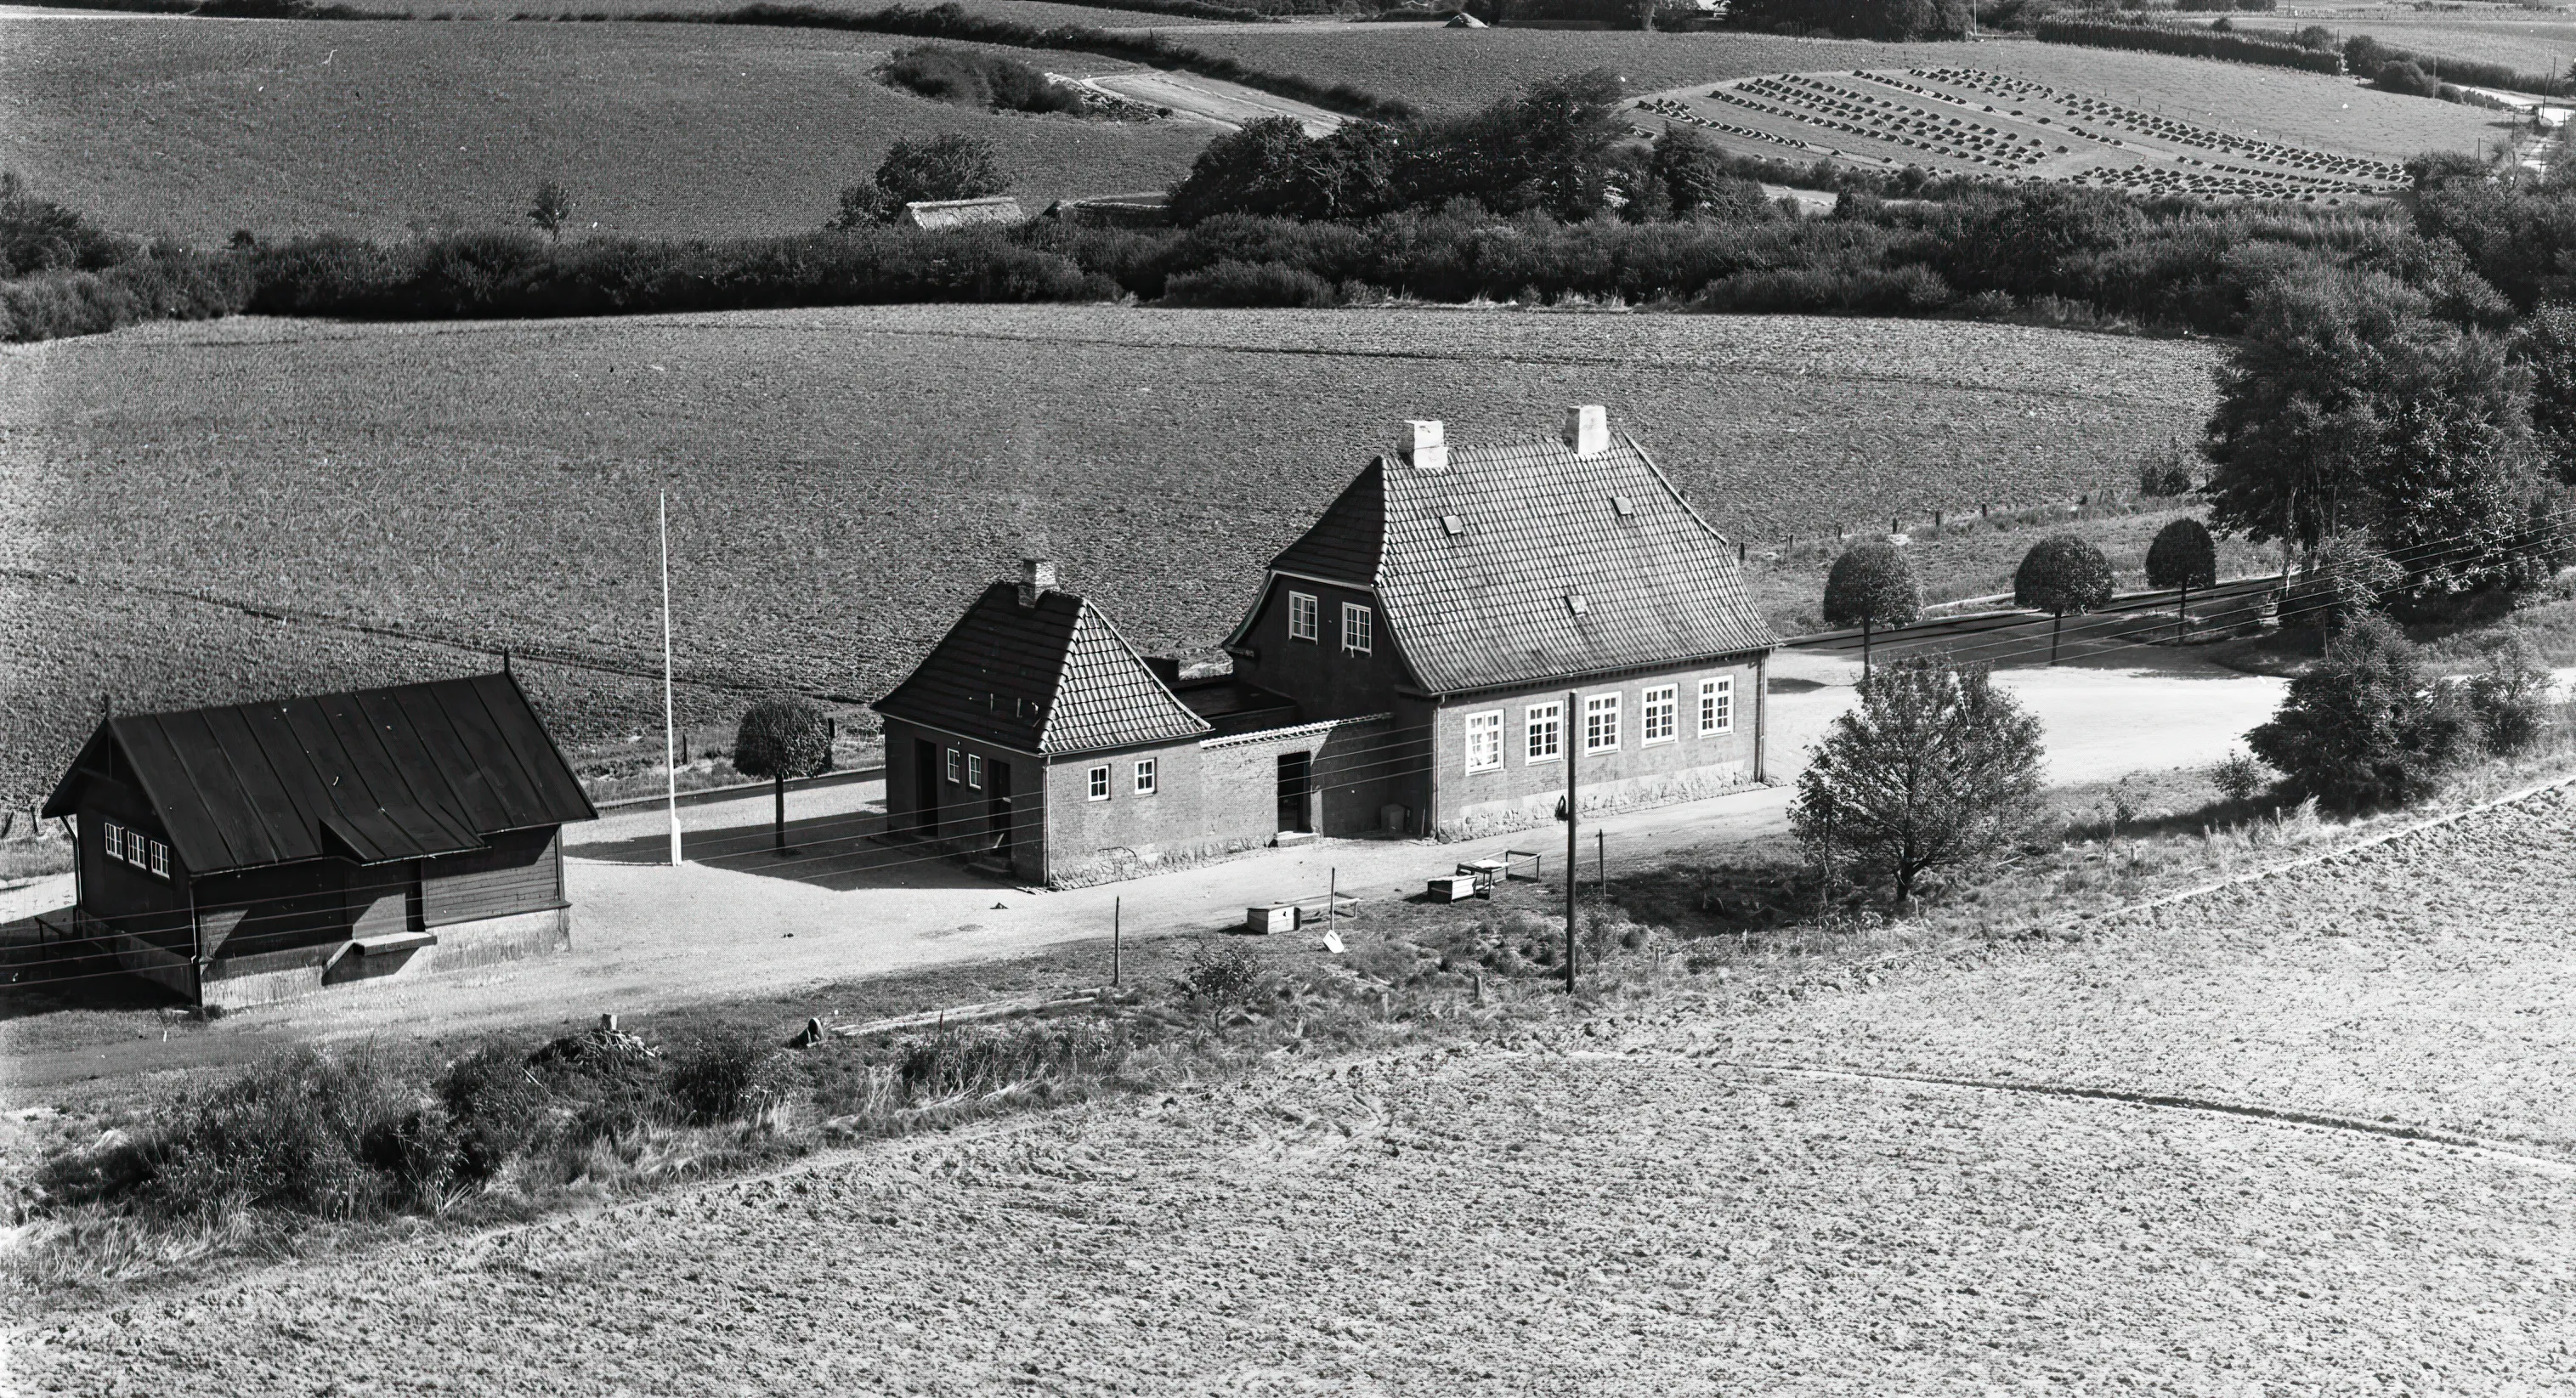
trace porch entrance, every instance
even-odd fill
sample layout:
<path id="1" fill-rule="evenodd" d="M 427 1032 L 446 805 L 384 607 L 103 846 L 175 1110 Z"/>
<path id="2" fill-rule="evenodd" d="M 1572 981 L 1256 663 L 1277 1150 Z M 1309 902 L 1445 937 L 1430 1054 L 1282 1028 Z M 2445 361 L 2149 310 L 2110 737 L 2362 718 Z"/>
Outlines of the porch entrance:
<path id="1" fill-rule="evenodd" d="M 1314 827 L 1309 798 L 1312 790 L 1312 753 L 1304 751 L 1281 753 L 1277 760 L 1277 828 L 1282 831 L 1311 832 Z"/>

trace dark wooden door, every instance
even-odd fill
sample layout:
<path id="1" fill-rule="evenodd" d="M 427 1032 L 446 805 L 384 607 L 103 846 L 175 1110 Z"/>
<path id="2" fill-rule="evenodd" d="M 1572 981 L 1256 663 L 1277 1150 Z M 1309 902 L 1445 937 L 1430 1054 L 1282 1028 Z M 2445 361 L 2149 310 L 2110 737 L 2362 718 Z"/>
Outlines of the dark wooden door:
<path id="1" fill-rule="evenodd" d="M 1011 771 L 1008 762 L 990 761 L 987 767 L 988 794 L 987 801 L 988 831 L 992 837 L 992 848 L 1006 859 L 1010 856 L 1014 844 L 1015 820 L 1014 804 L 1010 792 Z"/>
<path id="2" fill-rule="evenodd" d="M 1312 829 L 1308 798 L 1311 787 L 1311 753 L 1302 751 L 1281 754 L 1277 760 L 1277 828 L 1283 831 L 1308 831 Z"/>
<path id="3" fill-rule="evenodd" d="M 935 743 L 916 739 L 914 746 L 914 797 L 913 828 L 924 833 L 936 834 L 939 826 L 940 783 L 939 750 Z"/>

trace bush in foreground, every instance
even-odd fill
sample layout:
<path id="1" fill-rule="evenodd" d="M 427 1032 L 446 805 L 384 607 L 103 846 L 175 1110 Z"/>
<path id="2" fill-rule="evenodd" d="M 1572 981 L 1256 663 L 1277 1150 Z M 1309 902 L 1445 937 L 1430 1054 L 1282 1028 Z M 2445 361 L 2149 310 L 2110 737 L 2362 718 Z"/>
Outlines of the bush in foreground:
<path id="1" fill-rule="evenodd" d="M 2370 615 L 2357 620 L 2327 658 L 2291 682 L 2279 712 L 2246 736 L 2253 753 L 2286 776 L 2297 790 L 2333 806 L 2350 809 L 2408 805 L 2430 794 L 2445 774 L 2475 746 L 2477 721 L 2457 688 L 2424 674 L 2416 647 L 2385 617 Z"/>

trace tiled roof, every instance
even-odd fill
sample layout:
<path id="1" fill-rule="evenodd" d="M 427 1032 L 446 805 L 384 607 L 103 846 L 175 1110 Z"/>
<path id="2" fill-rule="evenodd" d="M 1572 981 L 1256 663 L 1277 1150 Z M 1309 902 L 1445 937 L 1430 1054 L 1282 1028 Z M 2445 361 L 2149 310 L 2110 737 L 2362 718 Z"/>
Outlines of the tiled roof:
<path id="1" fill-rule="evenodd" d="M 118 715 L 105 721 L 44 807 L 47 816 L 72 813 L 110 743 L 162 823 L 185 866 L 198 875 L 338 855 L 369 863 L 480 850 L 489 834 L 595 818 L 595 811 L 513 677 L 502 673 L 371 690 L 159 714 Z"/>
<path id="2" fill-rule="evenodd" d="M 1733 546 L 1696 514 L 1632 438 L 1620 433 L 1600 452 L 1581 458 L 1557 438 L 1486 447 L 1451 446 L 1446 470 L 1419 471 L 1397 457 L 1374 460 L 1312 528 L 1274 561 L 1272 568 L 1375 589 L 1387 627 L 1426 691 L 1456 693 L 1769 649 L 1776 639 L 1750 603 Z"/>
<path id="3" fill-rule="evenodd" d="M 1017 585 L 1006 581 L 989 586 L 908 678 L 873 706 L 882 713 L 1016 749 L 1054 756 L 1169 741 L 1205 734 L 1212 726 L 1184 705 L 1146 665 L 1097 606 L 1072 593 L 1051 590 L 1039 595 L 1033 608 L 1020 606 Z"/>

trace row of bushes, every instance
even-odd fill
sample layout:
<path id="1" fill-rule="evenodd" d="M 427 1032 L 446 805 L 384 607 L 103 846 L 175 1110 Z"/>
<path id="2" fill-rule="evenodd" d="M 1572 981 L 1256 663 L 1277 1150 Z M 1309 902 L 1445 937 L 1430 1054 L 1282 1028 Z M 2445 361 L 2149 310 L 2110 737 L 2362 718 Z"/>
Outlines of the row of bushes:
<path id="1" fill-rule="evenodd" d="M 1380 120 L 1400 120 L 1416 114 L 1412 103 L 1383 97 L 1346 83 L 1324 83 L 1296 74 L 1274 72 L 1174 42 L 1157 32 L 1118 32 L 1083 26 L 1039 27 L 1015 21 L 971 14 L 953 2 L 925 8 L 899 4 L 877 11 L 840 11 L 809 4 L 756 3 L 721 12 L 676 11 L 639 13 L 631 17 L 638 22 L 744 25 L 882 33 L 1090 53 L 1226 80 L 1355 115 Z"/>
<path id="2" fill-rule="evenodd" d="M 943 46 L 925 45 L 898 51 L 879 72 L 884 81 L 936 100 L 979 109 L 1078 113 L 1085 105 L 1073 89 L 1051 81 L 1032 66 L 1002 55 Z"/>
<path id="3" fill-rule="evenodd" d="M 2032 32 L 2044 42 L 2117 49 L 2125 49 L 2282 67 L 2337 76 L 2344 72 L 2344 58 L 2339 54 L 2312 50 L 2293 44 L 2253 38 L 2238 34 L 2170 28 L 2152 24 L 2127 24 L 2088 19 L 2043 19 Z"/>
<path id="4" fill-rule="evenodd" d="M 2355 35 L 2343 41 L 2340 51 L 2349 68 L 2356 73 L 2378 74 L 2392 64 L 2409 64 L 2429 77 L 2442 82 L 2548 95 L 2561 95 L 2576 89 L 2576 85 L 2549 75 L 2520 72 L 2507 65 L 2416 52 L 2382 45 L 2369 35 Z"/>
<path id="5" fill-rule="evenodd" d="M 253 272 L 243 259 L 229 254 L 205 255 L 181 249 L 154 248 L 102 270 L 47 270 L 0 283 L 0 342 L 21 343 L 100 333 L 151 320 L 216 318 L 247 309 L 254 286 Z"/>

